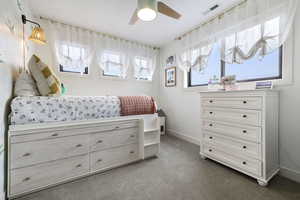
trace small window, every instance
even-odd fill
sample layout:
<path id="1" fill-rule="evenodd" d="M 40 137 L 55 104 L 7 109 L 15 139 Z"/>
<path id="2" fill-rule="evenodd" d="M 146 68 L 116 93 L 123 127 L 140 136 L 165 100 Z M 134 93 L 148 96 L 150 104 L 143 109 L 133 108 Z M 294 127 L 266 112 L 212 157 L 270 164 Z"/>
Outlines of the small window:
<path id="1" fill-rule="evenodd" d="M 85 62 L 84 59 L 86 56 L 86 50 L 83 48 L 79 46 L 65 45 L 65 44 L 61 46 L 61 63 L 59 64 L 59 68 L 60 72 L 68 72 L 75 73 L 88 74 L 88 67 Z"/>
<path id="2" fill-rule="evenodd" d="M 101 58 L 102 64 L 103 74 L 104 76 L 121 77 L 123 76 L 123 65 L 121 59 L 122 56 L 121 53 L 115 52 L 107 51 L 103 53 Z"/>
<path id="3" fill-rule="evenodd" d="M 135 78 L 138 80 L 152 80 L 152 75 L 150 67 L 150 60 L 142 57 L 135 57 L 134 59 L 135 65 L 135 69 L 134 75 L 135 73 Z"/>
<path id="4" fill-rule="evenodd" d="M 218 43 L 216 43 L 213 48 L 209 57 L 208 62 L 206 68 L 203 69 L 205 70 L 199 71 L 197 70 L 192 68 L 190 72 L 189 73 L 189 86 L 191 87 L 196 86 L 200 86 L 207 85 L 210 79 L 215 76 L 218 78 L 221 77 L 221 57 L 220 48 Z M 197 58 L 192 58 L 192 60 L 195 60 Z M 195 52 L 194 55 L 197 55 Z"/>

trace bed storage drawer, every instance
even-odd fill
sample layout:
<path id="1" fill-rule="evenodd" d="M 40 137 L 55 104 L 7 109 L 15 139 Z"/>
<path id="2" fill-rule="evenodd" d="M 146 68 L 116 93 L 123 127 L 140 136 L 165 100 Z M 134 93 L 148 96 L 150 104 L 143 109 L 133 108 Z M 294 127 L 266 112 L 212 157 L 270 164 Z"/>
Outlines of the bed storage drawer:
<path id="1" fill-rule="evenodd" d="M 261 128 L 252 126 L 234 124 L 223 122 L 218 122 L 206 120 L 203 120 L 203 129 L 212 132 L 222 135 L 226 136 L 240 139 L 254 142 L 259 143 L 260 143 L 261 139 Z"/>
<path id="2" fill-rule="evenodd" d="M 254 159 L 253 159 L 246 157 L 237 157 L 232 155 L 212 146 L 205 144 L 203 148 L 204 148 L 203 151 L 207 156 L 212 158 L 224 164 L 226 164 L 231 167 L 251 174 L 255 176 L 261 177 L 262 173 L 262 166 L 261 161 Z"/>
<path id="3" fill-rule="evenodd" d="M 262 107 L 262 98 L 260 97 L 231 97 L 233 98 L 227 97 L 223 98 L 217 97 L 212 97 L 208 98 L 202 98 L 201 101 L 202 106 L 222 107 L 226 108 L 230 108 L 249 109 L 255 109 L 260 110 Z"/>
<path id="4" fill-rule="evenodd" d="M 204 107 L 202 111 L 202 115 L 204 119 L 214 120 L 219 121 L 231 122 L 235 123 L 238 122 L 241 124 L 251 125 L 256 126 L 261 126 L 261 113 L 260 111 L 250 110 L 227 109 L 218 109 L 206 107 Z"/>
<path id="5" fill-rule="evenodd" d="M 63 158 L 67 158 L 73 156 L 88 153 L 89 149 L 89 135 L 78 135 L 80 136 L 75 136 L 60 138 L 45 140 L 41 140 L 23 143 L 11 144 L 10 169 L 13 169 L 23 167 L 40 163 L 59 159 Z"/>
<path id="6" fill-rule="evenodd" d="M 221 136 L 205 131 L 204 134 L 204 141 L 205 143 L 210 145 L 219 147 L 225 150 L 226 149 L 232 154 L 239 156 L 243 156 L 250 157 L 256 159 L 261 160 L 261 145 L 257 143 L 249 142 L 241 140 L 236 140 L 225 136 Z"/>
<path id="7" fill-rule="evenodd" d="M 101 150 L 112 147 L 116 147 L 129 144 L 136 143 L 138 142 L 138 128 L 129 128 L 125 129 L 121 129 L 113 131 L 108 132 L 104 132 L 91 134 L 90 139 L 91 151 L 96 151 Z"/>
<path id="8" fill-rule="evenodd" d="M 139 158 L 138 144 L 131 144 L 129 145 L 110 149 L 91 153 L 90 157 L 91 163 L 91 171 L 100 171 L 114 167 L 129 163 L 138 160 Z"/>
<path id="9" fill-rule="evenodd" d="M 78 156 L 66 159 L 58 160 L 23 168 L 12 170 L 10 170 L 11 175 L 10 177 L 9 190 L 9 194 L 17 195 L 26 192 L 45 187 L 49 185 L 65 181 L 72 178 L 87 174 L 89 170 L 89 155 L 84 155 L 82 156 Z"/>

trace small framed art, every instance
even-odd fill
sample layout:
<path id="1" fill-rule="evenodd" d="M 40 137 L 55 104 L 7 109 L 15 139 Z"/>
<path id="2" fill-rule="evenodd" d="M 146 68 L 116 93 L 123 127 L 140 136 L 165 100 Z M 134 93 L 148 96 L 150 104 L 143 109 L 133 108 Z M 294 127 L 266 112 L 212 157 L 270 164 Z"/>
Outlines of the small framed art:
<path id="1" fill-rule="evenodd" d="M 166 69 L 165 70 L 165 86 L 168 87 L 175 87 L 176 85 L 176 67 L 171 67 Z"/>

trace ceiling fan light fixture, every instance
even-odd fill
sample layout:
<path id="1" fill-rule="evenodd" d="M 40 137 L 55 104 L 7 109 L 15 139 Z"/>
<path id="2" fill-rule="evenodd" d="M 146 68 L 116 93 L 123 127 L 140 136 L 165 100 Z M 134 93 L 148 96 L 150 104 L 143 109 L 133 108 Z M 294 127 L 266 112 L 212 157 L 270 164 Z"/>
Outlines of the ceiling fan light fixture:
<path id="1" fill-rule="evenodd" d="M 157 1 L 155 0 L 138 0 L 138 10 L 137 14 L 138 18 L 142 20 L 143 21 L 151 21 L 155 19 L 157 15 Z"/>
<path id="2" fill-rule="evenodd" d="M 139 10 L 137 14 L 139 18 L 143 21 L 151 21 L 155 19 L 157 14 L 156 15 L 156 11 L 155 11 L 150 8 L 143 8 Z"/>

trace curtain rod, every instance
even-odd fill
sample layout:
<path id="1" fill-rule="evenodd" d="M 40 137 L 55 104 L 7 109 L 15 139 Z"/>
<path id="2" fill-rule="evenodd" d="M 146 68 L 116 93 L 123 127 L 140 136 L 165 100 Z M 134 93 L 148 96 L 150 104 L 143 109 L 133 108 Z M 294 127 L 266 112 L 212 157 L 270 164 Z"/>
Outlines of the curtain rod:
<path id="1" fill-rule="evenodd" d="M 142 43 L 137 41 L 131 40 L 126 39 L 109 34 L 95 31 L 93 30 L 81 27 L 72 25 L 65 23 L 54 20 L 41 16 L 40 15 L 40 19 L 52 22 L 52 23 L 56 23 L 61 24 L 66 26 L 70 26 L 76 28 L 84 30 L 91 32 L 93 32 L 99 35 L 107 37 L 114 39 L 119 39 L 124 41 L 127 42 L 143 46 L 150 48 L 153 48 L 153 50 L 158 50 L 161 48 L 153 46 Z"/>
<path id="2" fill-rule="evenodd" d="M 244 1 L 240 2 L 237 4 L 233 6 L 228 9 L 227 9 L 219 14 L 218 14 L 215 16 L 214 16 L 208 20 L 203 23 L 202 23 L 195 28 L 194 28 L 191 30 L 185 33 L 180 36 L 175 38 L 174 40 L 180 40 L 187 35 L 196 30 L 197 30 L 202 27 L 210 23 L 216 19 L 221 19 L 225 14 L 230 12 L 236 8 L 245 4 L 248 0 L 242 0 Z"/>

